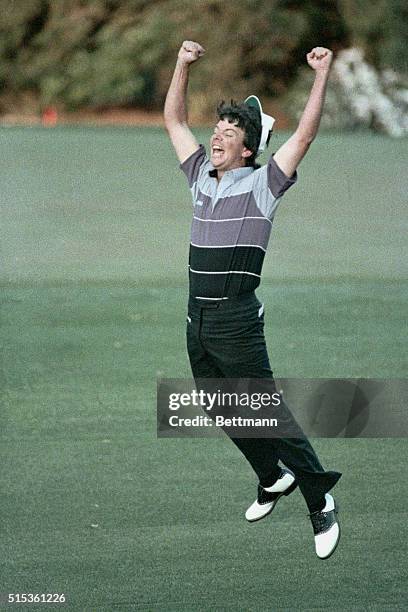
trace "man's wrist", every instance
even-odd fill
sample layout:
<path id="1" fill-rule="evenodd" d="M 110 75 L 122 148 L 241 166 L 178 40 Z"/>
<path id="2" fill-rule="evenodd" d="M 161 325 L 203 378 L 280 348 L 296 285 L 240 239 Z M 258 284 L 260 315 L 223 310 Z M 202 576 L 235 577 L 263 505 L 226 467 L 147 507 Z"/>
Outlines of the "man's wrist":
<path id="1" fill-rule="evenodd" d="M 327 68 L 323 68 L 317 69 L 315 71 L 315 78 L 318 79 L 323 80 L 327 80 L 329 76 L 331 67 Z"/>
<path id="2" fill-rule="evenodd" d="M 176 67 L 177 67 L 181 69 L 188 69 L 189 63 L 182 59 L 178 58 L 176 63 Z"/>

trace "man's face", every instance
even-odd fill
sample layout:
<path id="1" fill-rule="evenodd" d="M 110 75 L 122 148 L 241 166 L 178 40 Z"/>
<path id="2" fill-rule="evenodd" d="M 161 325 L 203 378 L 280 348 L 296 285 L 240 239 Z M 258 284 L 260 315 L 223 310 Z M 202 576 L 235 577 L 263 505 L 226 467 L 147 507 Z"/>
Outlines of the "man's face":
<path id="1" fill-rule="evenodd" d="M 244 146 L 244 138 L 245 132 L 234 123 L 230 123 L 226 118 L 217 123 L 210 141 L 211 151 L 211 155 L 210 160 L 216 170 L 227 171 L 239 167 L 244 166 L 246 158 L 251 156 L 252 152 Z"/>

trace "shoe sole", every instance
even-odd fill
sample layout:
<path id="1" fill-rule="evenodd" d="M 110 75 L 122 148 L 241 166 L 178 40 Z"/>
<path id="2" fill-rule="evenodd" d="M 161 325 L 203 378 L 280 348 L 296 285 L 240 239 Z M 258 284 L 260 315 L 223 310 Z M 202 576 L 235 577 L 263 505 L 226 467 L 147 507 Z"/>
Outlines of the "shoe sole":
<path id="1" fill-rule="evenodd" d="M 251 519 L 247 519 L 246 518 L 247 522 L 252 523 L 257 522 L 265 518 L 270 515 L 275 508 L 278 502 L 282 496 L 287 496 L 291 493 L 296 489 L 298 485 L 296 481 L 294 481 L 288 488 L 287 490 L 279 494 L 270 510 L 263 515 L 257 518 Z"/>
<path id="2" fill-rule="evenodd" d="M 337 519 L 337 523 L 339 530 L 339 532 L 337 540 L 335 545 L 330 554 L 325 557 L 317 557 L 321 560 L 326 560 L 330 558 L 334 553 L 336 550 L 340 540 L 341 534 L 341 529 L 339 521 Z M 337 502 L 335 500 L 335 506 L 334 511 L 335 509 L 335 514 L 337 515 L 339 510 L 339 506 Z"/>

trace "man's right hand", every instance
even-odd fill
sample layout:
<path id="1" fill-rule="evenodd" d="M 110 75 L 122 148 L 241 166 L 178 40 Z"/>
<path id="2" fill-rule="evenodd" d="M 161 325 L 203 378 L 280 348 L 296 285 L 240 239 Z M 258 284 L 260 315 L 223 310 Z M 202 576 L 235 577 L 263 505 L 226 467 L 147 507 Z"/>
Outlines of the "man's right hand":
<path id="1" fill-rule="evenodd" d="M 195 42 L 191 41 L 184 41 L 179 51 L 178 55 L 178 59 L 180 63 L 186 64 L 190 64 L 198 60 L 205 53 L 205 49 L 199 44 Z"/>
<path id="2" fill-rule="evenodd" d="M 199 147 L 198 142 L 188 126 L 186 97 L 188 84 L 189 71 L 188 67 L 205 53 L 205 49 L 198 43 L 191 41 L 184 41 L 179 51 L 176 65 L 172 80 L 167 94 L 164 111 L 165 125 L 180 162 L 182 163 L 192 155 Z"/>

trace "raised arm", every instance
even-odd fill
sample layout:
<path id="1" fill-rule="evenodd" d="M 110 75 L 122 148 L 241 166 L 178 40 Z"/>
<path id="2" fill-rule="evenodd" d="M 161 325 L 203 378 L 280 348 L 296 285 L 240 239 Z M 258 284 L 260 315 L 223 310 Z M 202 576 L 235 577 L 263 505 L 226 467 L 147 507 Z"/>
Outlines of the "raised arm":
<path id="1" fill-rule="evenodd" d="M 193 154 L 199 147 L 198 143 L 188 126 L 187 103 L 186 99 L 187 95 L 189 72 L 189 66 L 205 53 L 204 48 L 196 42 L 190 41 L 184 41 L 179 51 L 176 65 L 166 99 L 164 110 L 164 115 L 165 125 L 177 155 L 181 163 Z"/>
<path id="2" fill-rule="evenodd" d="M 288 177 L 292 177 L 298 165 L 303 158 L 316 135 L 319 127 L 325 96 L 327 83 L 328 79 L 333 55 L 331 50 L 321 47 L 315 47 L 311 52 L 307 54 L 307 61 L 309 65 L 315 72 L 315 80 L 307 103 L 295 133 L 285 142 L 273 156 L 277 164 Z"/>

